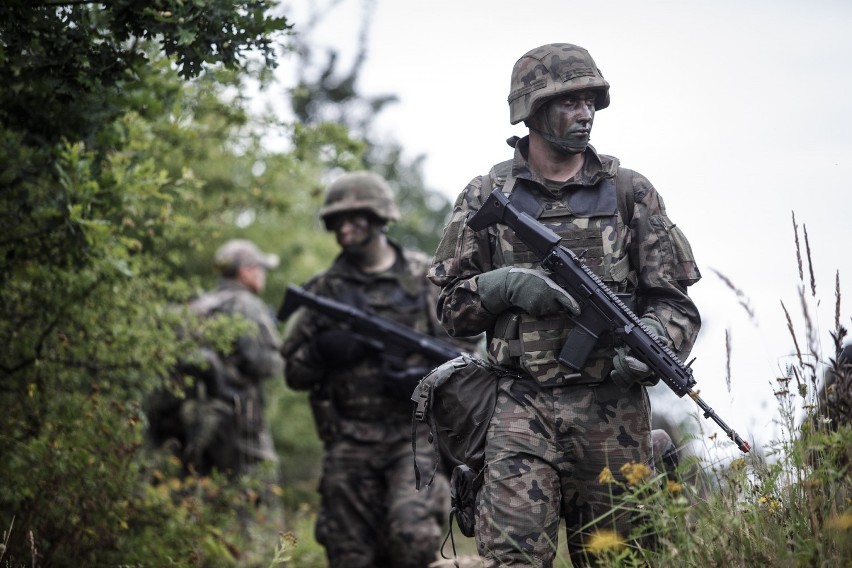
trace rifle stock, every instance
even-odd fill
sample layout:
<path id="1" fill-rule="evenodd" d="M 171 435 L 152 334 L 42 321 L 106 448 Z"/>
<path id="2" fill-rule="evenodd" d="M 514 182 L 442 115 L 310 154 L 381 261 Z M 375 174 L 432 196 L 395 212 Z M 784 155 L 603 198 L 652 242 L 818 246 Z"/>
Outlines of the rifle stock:
<path id="1" fill-rule="evenodd" d="M 645 363 L 680 397 L 688 394 L 702 410 L 705 418 L 711 418 L 744 453 L 750 452 L 750 445 L 722 420 L 711 407 L 704 402 L 693 389 L 696 383 L 691 368 L 680 361 L 676 354 L 652 332 L 613 291 L 591 271 L 573 251 L 560 245 L 561 237 L 537 220 L 514 206 L 498 187 L 492 192 L 479 210 L 466 223 L 473 231 L 480 231 L 499 222 L 512 229 L 517 236 L 537 257 L 542 266 L 551 272 L 554 278 L 581 306 L 581 314 L 574 320 L 575 326 L 570 332 L 559 356 L 559 361 L 575 371 L 581 369 L 599 336 L 606 332 L 618 334 L 634 355 Z"/>
<path id="2" fill-rule="evenodd" d="M 280 321 L 285 321 L 299 306 L 304 306 L 322 314 L 350 325 L 353 330 L 374 340 L 380 349 L 387 343 L 396 345 L 406 350 L 419 353 L 434 362 L 440 364 L 463 354 L 464 350 L 452 344 L 419 332 L 409 327 L 388 319 L 366 312 L 347 304 L 309 292 L 298 286 L 289 285 L 277 316 Z"/>

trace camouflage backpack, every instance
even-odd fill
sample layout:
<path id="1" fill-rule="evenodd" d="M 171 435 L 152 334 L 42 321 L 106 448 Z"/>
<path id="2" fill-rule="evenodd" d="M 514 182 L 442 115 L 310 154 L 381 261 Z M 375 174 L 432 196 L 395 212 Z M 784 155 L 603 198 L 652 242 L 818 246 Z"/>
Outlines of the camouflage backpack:
<path id="1" fill-rule="evenodd" d="M 146 397 L 145 410 L 149 424 L 148 433 L 153 443 L 159 446 L 165 444 L 175 451 L 186 469 L 192 468 L 197 474 L 208 474 L 214 468 L 224 471 L 233 468 L 238 463 L 236 418 L 233 403 L 241 396 L 231 379 L 232 372 L 219 352 L 200 344 L 197 349 L 188 353 L 177 362 L 170 372 L 172 383 L 184 386 L 182 393 L 177 394 L 166 388 L 158 388 Z M 219 313 L 223 305 L 230 300 L 229 294 L 209 293 L 190 304 L 190 309 L 203 319 Z"/>
<path id="2" fill-rule="evenodd" d="M 464 354 L 437 367 L 421 380 L 410 398 L 416 403 L 412 424 L 412 440 L 416 485 L 421 488 L 421 471 L 417 460 L 416 443 L 419 430 L 425 427 L 429 428 L 429 439 L 434 449 L 434 466 L 425 485 L 430 485 L 439 466 L 450 473 L 451 499 L 450 527 L 454 516 L 462 533 L 468 537 L 473 535 L 474 506 L 476 492 L 481 484 L 481 477 L 485 461 L 485 443 L 487 430 L 496 405 L 498 379 L 510 373 L 481 359 Z"/>

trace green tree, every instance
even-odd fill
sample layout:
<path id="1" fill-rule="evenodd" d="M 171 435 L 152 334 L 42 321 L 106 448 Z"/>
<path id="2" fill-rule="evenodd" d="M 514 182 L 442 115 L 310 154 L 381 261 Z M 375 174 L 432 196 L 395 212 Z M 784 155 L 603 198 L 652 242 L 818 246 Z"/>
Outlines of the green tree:
<path id="1" fill-rule="evenodd" d="M 369 30 L 374 2 L 365 2 L 354 56 L 350 65 L 342 70 L 339 48 L 332 48 L 320 56 L 310 42 L 311 34 L 340 2 L 333 0 L 325 5 L 317 6 L 298 37 L 293 41 L 298 60 L 296 85 L 289 92 L 292 109 L 299 122 L 307 125 L 326 124 L 344 124 L 353 136 L 364 141 L 365 147 L 359 167 L 377 172 L 385 177 L 396 192 L 402 219 L 390 228 L 390 234 L 407 246 L 419 249 L 431 254 L 437 246 L 451 208 L 451 203 L 439 192 L 426 186 L 421 169 L 426 156 L 407 158 L 400 143 L 393 139 L 380 139 L 375 132 L 376 120 L 383 110 L 398 100 L 394 94 L 366 95 L 359 88 L 359 76 L 368 58 Z"/>
<path id="2" fill-rule="evenodd" d="M 274 63 L 274 38 L 290 29 L 287 20 L 268 16 L 271 1 L 152 2 L 119 0 L 109 3 L 9 1 L 0 8 L 0 158 L 5 163 L 0 179 L 0 221 L 5 229 L 0 242 L 0 337 L 6 347 L 0 355 L 0 479 L 0 520 L 7 535 L 0 556 L 5 565 L 74 566 L 144 562 L 151 565 L 224 565 L 239 552 L 220 529 L 228 516 L 209 507 L 200 509 L 140 482 L 152 473 L 140 457 L 145 427 L 140 402 L 187 346 L 174 333 L 180 316 L 167 306 L 187 299 L 196 285 L 175 275 L 216 233 L 221 214 L 203 200 L 204 178 L 176 161 L 215 123 L 184 119 L 187 108 L 203 109 L 204 89 L 212 89 L 218 69 L 246 73 L 252 52 L 260 52 L 265 66 Z M 239 124 L 239 114 L 224 114 L 220 132 L 232 132 Z M 206 70 L 193 95 L 181 82 Z M 241 155 L 231 146 L 229 158 Z"/>

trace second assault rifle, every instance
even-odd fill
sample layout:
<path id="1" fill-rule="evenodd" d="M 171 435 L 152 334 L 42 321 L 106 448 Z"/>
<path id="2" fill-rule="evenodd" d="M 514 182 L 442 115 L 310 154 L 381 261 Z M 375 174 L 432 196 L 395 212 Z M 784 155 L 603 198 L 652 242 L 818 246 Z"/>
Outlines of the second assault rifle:
<path id="1" fill-rule="evenodd" d="M 277 315 L 279 321 L 284 321 L 301 305 L 349 325 L 353 331 L 369 339 L 369 344 L 383 352 L 388 344 L 406 351 L 418 353 L 438 365 L 465 353 L 462 349 L 448 342 L 429 336 L 397 322 L 363 311 L 348 304 L 342 303 L 329 298 L 311 293 L 298 286 L 289 285 L 282 304 Z"/>
<path id="2" fill-rule="evenodd" d="M 552 273 L 555 281 L 580 303 L 581 313 L 574 320 L 574 324 L 559 355 L 559 361 L 575 371 L 581 369 L 599 336 L 606 332 L 617 334 L 636 357 L 642 361 L 673 390 L 678 397 L 688 394 L 702 410 L 705 418 L 711 418 L 744 453 L 750 452 L 751 446 L 722 420 L 711 407 L 704 402 L 693 389 L 696 383 L 690 367 L 679 360 L 676 354 L 647 327 L 582 261 L 572 250 L 560 245 L 561 237 L 527 213 L 519 210 L 498 187 L 490 195 L 477 212 L 466 223 L 475 232 L 500 222 L 513 230 L 516 235 L 539 259 L 540 264 Z"/>

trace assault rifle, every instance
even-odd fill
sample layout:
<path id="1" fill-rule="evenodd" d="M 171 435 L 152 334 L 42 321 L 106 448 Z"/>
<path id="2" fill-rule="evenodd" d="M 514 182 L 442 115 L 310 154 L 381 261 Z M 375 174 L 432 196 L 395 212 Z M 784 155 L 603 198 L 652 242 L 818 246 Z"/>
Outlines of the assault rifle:
<path id="1" fill-rule="evenodd" d="M 575 253 L 560 244 L 561 237 L 527 213 L 519 210 L 498 187 L 490 195 L 480 208 L 466 223 L 473 231 L 479 231 L 499 222 L 512 229 L 517 236 L 539 259 L 540 264 L 552 273 L 556 282 L 578 301 L 582 313 L 574 319 L 574 324 L 558 357 L 559 361 L 575 371 L 581 369 L 600 335 L 606 332 L 617 334 L 636 357 L 641 360 L 681 398 L 687 393 L 702 410 L 705 418 L 711 418 L 744 453 L 750 452 L 750 445 L 722 420 L 711 407 L 704 402 L 693 389 L 696 383 L 691 368 L 680 361 L 676 354 L 651 331 L 583 262 Z"/>
<path id="2" fill-rule="evenodd" d="M 277 316 L 280 321 L 285 321 L 299 306 L 305 306 L 341 322 L 349 324 L 353 331 L 369 338 L 369 345 L 383 352 L 388 344 L 409 352 L 417 352 L 431 361 L 440 364 L 464 354 L 462 349 L 448 342 L 426 335 L 400 323 L 366 312 L 347 304 L 309 292 L 298 286 L 289 285 Z"/>

